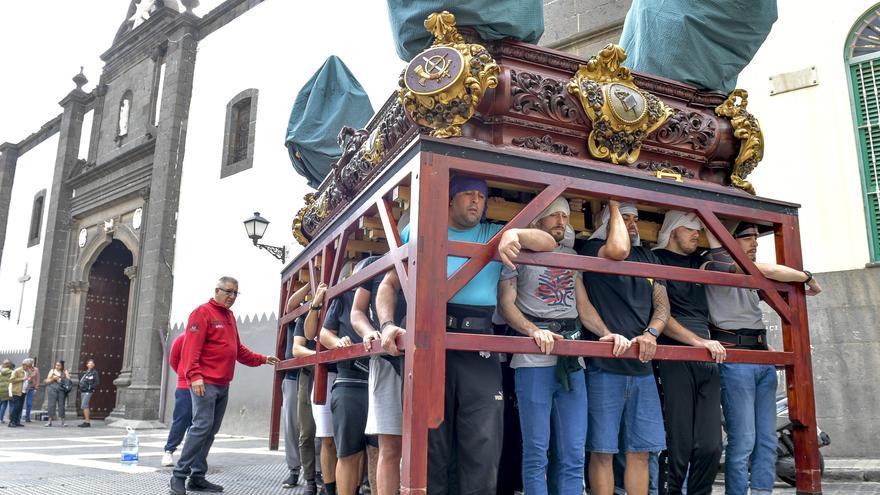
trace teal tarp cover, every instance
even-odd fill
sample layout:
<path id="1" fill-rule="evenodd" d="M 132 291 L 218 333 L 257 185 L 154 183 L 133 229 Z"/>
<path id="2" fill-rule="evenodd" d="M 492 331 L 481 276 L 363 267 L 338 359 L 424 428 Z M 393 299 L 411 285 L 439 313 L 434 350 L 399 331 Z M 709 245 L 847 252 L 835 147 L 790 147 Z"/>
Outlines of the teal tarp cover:
<path id="1" fill-rule="evenodd" d="M 777 17 L 776 0 L 634 0 L 626 17 L 620 44 L 629 55 L 623 65 L 637 71 L 652 74 L 690 84 L 701 88 L 729 93 L 735 88 L 738 75 L 751 60 L 767 36 Z"/>
<path id="2" fill-rule="evenodd" d="M 343 125 L 362 129 L 373 114 L 372 106 L 364 89 L 343 62 L 337 56 L 330 56 L 299 92 L 290 115 L 285 142 L 295 171 L 306 178 L 310 187 L 317 188 L 329 172 L 333 163 L 341 157 L 341 150 L 337 142 L 337 136 Z"/>
<path id="3" fill-rule="evenodd" d="M 431 13 L 447 10 L 456 16 L 456 27 L 473 27 L 484 40 L 494 40 L 508 37 L 535 44 L 544 32 L 543 4 L 541 0 L 388 0 L 388 9 L 394 38 L 398 55 L 405 61 L 410 61 L 433 42 L 433 37 L 425 29 L 424 22 Z"/>

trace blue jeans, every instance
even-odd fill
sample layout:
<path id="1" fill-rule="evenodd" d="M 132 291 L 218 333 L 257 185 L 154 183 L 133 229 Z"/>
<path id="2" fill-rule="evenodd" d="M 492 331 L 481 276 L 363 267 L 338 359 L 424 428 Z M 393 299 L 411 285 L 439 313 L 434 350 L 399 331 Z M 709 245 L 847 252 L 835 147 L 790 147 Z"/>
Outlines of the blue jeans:
<path id="1" fill-rule="evenodd" d="M 175 402 L 173 410 L 173 417 L 164 451 L 174 452 L 183 440 L 186 433 L 192 423 L 192 401 L 189 389 L 176 389 L 175 394 Z"/>
<path id="2" fill-rule="evenodd" d="M 722 400 L 728 442 L 725 463 L 725 494 L 738 495 L 749 493 L 749 467 L 751 464 L 751 495 L 766 495 L 772 493 L 775 476 L 776 448 L 776 403 L 777 375 L 774 367 L 769 365 L 743 364 L 722 364 L 720 368 Z"/>
<path id="3" fill-rule="evenodd" d="M 207 457 L 214 440 L 215 435 L 219 431 L 228 401 L 228 386 L 205 384 L 205 394 L 200 397 L 190 391 L 193 407 L 193 420 L 189 430 L 188 438 L 183 448 L 177 464 L 173 471 L 173 476 L 179 478 L 204 478 L 208 468 Z"/>
<path id="4" fill-rule="evenodd" d="M 658 452 L 666 449 L 666 433 L 655 379 L 652 374 L 634 376 L 612 373 L 591 365 L 587 371 L 587 384 L 589 408 L 589 419 L 587 447 L 589 451 L 598 453 L 615 454 L 620 451 L 627 452 Z"/>
<path id="5" fill-rule="evenodd" d="M 4 400 L 0 401 L 0 420 L 1 422 L 4 418 L 8 407 L 10 410 L 10 421 L 12 418 L 11 409 L 11 399 L 9 400 Z"/>
<path id="6" fill-rule="evenodd" d="M 557 479 L 554 484 L 557 495 L 581 495 L 583 491 L 584 448 L 587 431 L 587 395 L 584 374 L 581 370 L 570 373 L 571 390 L 566 392 L 555 376 L 555 367 L 519 367 L 515 372 L 515 383 L 523 442 L 522 472 L 524 492 L 530 495 L 544 495 L 548 494 L 547 455 L 550 444 L 551 429 L 554 433 L 554 457 L 558 462 Z"/>
<path id="7" fill-rule="evenodd" d="M 31 421 L 31 415 L 33 398 L 35 393 L 35 389 L 29 388 L 26 395 L 25 402 L 25 407 L 26 411 L 22 418 L 29 422 Z"/>

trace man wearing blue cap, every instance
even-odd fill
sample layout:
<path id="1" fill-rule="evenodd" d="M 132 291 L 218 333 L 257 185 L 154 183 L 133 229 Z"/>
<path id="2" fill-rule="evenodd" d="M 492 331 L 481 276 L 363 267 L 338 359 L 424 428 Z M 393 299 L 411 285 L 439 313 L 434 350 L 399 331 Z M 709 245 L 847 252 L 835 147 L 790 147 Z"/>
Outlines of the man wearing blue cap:
<path id="1" fill-rule="evenodd" d="M 502 439 L 503 398 L 500 362 L 497 354 L 456 351 L 446 351 L 445 420 L 438 429 L 429 431 L 428 478 L 427 495 L 443 495 L 453 492 L 463 495 L 495 494 Z M 449 181 L 448 240 L 487 244 L 503 227 L 485 222 L 488 188 L 484 180 L 463 176 L 455 176 Z M 497 299 L 497 290 L 502 264 L 490 261 L 470 282 L 451 298 L 447 306 L 447 330 L 460 333 L 493 334 L 492 317 Z M 407 332 L 395 324 L 394 318 L 399 280 L 395 271 L 390 271 L 379 286 L 376 306 L 381 327 L 383 348 L 394 356 L 403 349 L 396 347 L 395 338 Z M 553 251 L 557 244 L 553 236 L 539 229 L 509 229 L 502 236 L 498 249 L 502 261 L 511 268 L 521 248 L 536 251 Z M 447 276 L 451 275 L 466 262 L 465 258 L 447 257 Z M 401 233 L 401 240 L 408 243 L 410 231 L 406 227 Z"/>

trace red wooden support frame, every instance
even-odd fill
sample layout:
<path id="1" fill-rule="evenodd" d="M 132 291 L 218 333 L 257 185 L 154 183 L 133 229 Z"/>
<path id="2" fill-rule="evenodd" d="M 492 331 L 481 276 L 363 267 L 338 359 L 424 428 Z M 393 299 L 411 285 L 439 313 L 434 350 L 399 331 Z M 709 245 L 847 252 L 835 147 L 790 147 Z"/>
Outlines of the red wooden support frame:
<path id="1" fill-rule="evenodd" d="M 798 494 L 821 494 L 821 487 L 806 302 L 802 284 L 782 284 L 765 279 L 720 222 L 719 216 L 774 225 L 778 262 L 800 269 L 801 261 L 797 216 L 772 209 L 744 206 L 735 201 L 709 200 L 648 188 L 548 173 L 544 170 L 510 166 L 422 149 L 415 160 L 398 167 L 373 188 L 367 190 L 343 220 L 334 224 L 287 267 L 282 285 L 282 308 L 292 289 L 291 278 L 308 266 L 313 290 L 318 278 L 329 286 L 324 303 L 387 270 L 396 270 L 408 305 L 404 383 L 402 494 L 426 494 L 428 430 L 443 422 L 446 350 L 509 352 L 536 352 L 531 338 L 447 333 L 445 329 L 445 304 L 452 296 L 492 260 L 497 260 L 497 247 L 504 229 L 524 227 L 560 194 L 569 193 L 629 201 L 661 208 L 695 211 L 746 272 L 738 275 L 632 262 L 616 262 L 593 257 L 555 253 L 522 253 L 517 262 L 571 269 L 759 289 L 782 320 L 784 351 L 728 350 L 728 362 L 772 364 L 785 367 L 788 386 L 790 417 L 796 426 L 794 435 Z M 448 183 L 451 173 L 464 173 L 532 188 L 539 193 L 486 245 L 447 240 Z M 343 281 L 338 281 L 347 241 L 361 216 L 367 215 L 379 215 L 390 250 L 384 257 Z M 326 363 L 383 353 L 377 345 L 369 354 L 360 346 L 334 350 L 322 350 L 308 358 L 285 360 L 277 365 L 273 397 L 270 447 L 278 448 L 280 404 L 280 380 L 285 369 L 316 365 L 315 388 L 316 401 L 326 395 Z M 409 244 L 402 246 L 388 198 L 393 188 L 406 182 L 411 187 Z M 556 344 L 553 354 L 601 357 L 611 357 L 612 343 L 565 340 Z M 712 361 L 708 350 L 681 346 L 659 346 L 654 359 Z M 285 325 L 306 312 L 305 306 L 279 318 L 278 353 L 282 357 Z M 470 258 L 447 278 L 446 256 Z M 636 358 L 639 352 L 634 346 L 622 358 Z M 323 259 L 319 274 L 314 260 L 320 254 Z"/>

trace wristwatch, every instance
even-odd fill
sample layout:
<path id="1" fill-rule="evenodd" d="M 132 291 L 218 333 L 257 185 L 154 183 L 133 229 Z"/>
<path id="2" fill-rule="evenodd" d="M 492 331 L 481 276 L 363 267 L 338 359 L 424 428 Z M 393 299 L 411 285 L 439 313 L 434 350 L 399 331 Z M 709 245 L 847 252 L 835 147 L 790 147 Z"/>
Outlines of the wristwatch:
<path id="1" fill-rule="evenodd" d="M 659 332 L 656 328 L 652 327 L 648 327 L 643 333 L 648 333 L 654 337 L 654 338 L 658 338 L 659 336 Z"/>

